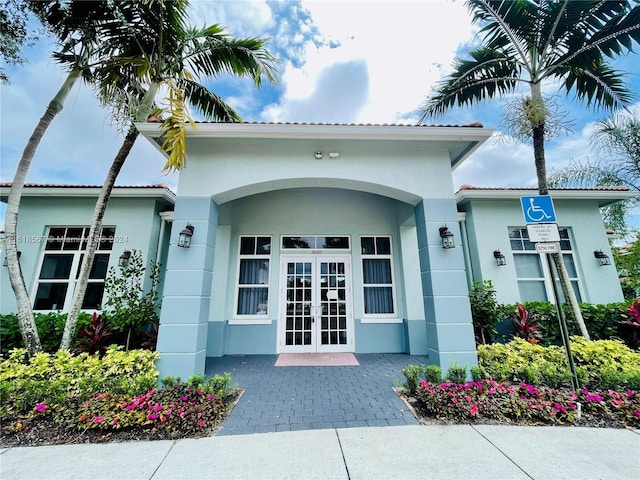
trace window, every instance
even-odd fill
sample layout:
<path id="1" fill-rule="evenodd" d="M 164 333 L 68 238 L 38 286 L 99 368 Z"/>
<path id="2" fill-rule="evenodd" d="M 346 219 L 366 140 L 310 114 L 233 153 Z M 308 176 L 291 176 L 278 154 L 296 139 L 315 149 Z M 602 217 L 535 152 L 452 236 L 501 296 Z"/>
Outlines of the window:
<path id="1" fill-rule="evenodd" d="M 509 227 L 509 232 L 511 247 L 513 254 L 520 296 L 520 301 L 551 301 L 553 297 L 552 285 L 547 281 L 550 277 L 548 266 L 542 254 L 536 252 L 534 243 L 530 241 L 526 227 Z M 571 242 L 568 228 L 560 228 L 560 246 L 563 260 L 576 296 L 579 302 L 581 301 L 578 273 L 575 265 Z M 560 301 L 564 303 L 564 297 L 560 289 Z"/>
<path id="2" fill-rule="evenodd" d="M 236 316 L 260 316 L 264 317 L 268 316 L 269 271 L 271 247 L 271 238 L 258 236 L 241 236 L 240 240 L 236 311 Z"/>
<path id="3" fill-rule="evenodd" d="M 88 240 L 89 227 L 51 227 L 49 230 L 42 260 L 34 303 L 34 310 L 61 310 L 69 308 L 76 282 L 79 276 L 82 263 Z M 82 306 L 83 309 L 100 309 L 104 291 L 104 280 L 106 276 L 115 233 L 115 227 L 106 227 L 102 229 L 98 247 L 90 273 Z"/>
<path id="4" fill-rule="evenodd" d="M 349 236 L 284 236 L 282 239 L 282 249 L 336 249 L 348 250 L 350 247 Z"/>
<path id="5" fill-rule="evenodd" d="M 391 241 L 390 237 L 381 236 L 361 237 L 361 243 L 363 278 L 364 313 L 368 316 L 387 316 L 395 314 L 394 301 L 394 290 L 392 268 Z"/>

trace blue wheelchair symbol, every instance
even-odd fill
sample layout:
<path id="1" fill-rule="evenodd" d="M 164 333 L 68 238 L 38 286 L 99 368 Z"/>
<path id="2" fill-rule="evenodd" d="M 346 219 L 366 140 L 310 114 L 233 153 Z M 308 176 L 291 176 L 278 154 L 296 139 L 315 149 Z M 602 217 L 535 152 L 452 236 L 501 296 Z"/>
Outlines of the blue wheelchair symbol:
<path id="1" fill-rule="evenodd" d="M 551 197 L 547 195 L 538 196 L 521 197 L 521 203 L 524 216 L 526 223 L 556 223 L 556 217 Z"/>

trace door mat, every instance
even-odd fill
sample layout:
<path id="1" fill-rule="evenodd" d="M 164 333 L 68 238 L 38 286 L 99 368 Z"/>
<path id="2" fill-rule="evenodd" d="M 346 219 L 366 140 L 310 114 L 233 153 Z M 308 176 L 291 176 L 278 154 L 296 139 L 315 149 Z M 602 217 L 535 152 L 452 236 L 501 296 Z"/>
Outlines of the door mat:
<path id="1" fill-rule="evenodd" d="M 280 354 L 275 364 L 276 367 L 319 366 L 357 366 L 360 364 L 352 353 L 303 353 L 295 354 Z"/>

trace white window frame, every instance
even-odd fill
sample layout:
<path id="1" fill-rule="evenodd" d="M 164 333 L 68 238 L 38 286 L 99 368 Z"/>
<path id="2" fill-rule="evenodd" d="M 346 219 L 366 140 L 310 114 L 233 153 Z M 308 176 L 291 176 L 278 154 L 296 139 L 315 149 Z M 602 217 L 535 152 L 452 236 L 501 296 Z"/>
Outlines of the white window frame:
<path id="1" fill-rule="evenodd" d="M 518 284 L 518 294 L 521 301 L 542 301 L 540 300 L 523 300 L 520 293 L 519 283 L 529 281 L 534 282 L 534 281 L 543 283 L 548 302 L 554 303 L 554 293 L 549 266 L 545 258 L 546 254 L 537 252 L 533 243 L 528 238 L 526 226 L 509 226 L 508 229 L 511 252 L 514 257 L 514 264 L 516 255 L 534 255 L 538 257 L 542 270 L 543 277 L 519 277 L 516 269 L 516 280 Z M 564 256 L 567 255 L 571 257 L 576 273 L 577 277 L 569 277 L 570 285 L 576 285 L 579 296 L 577 301 L 584 301 L 584 296 L 582 290 L 581 281 L 571 236 L 571 227 L 559 227 L 561 238 L 560 244 L 561 248 L 561 253 L 564 263 Z M 513 241 L 520 241 L 523 246 L 521 250 L 514 250 Z M 510 233 L 514 230 L 519 230 L 520 234 L 518 237 L 512 237 Z M 531 245 L 533 249 L 525 249 L 527 244 Z M 564 232 L 566 232 L 566 238 L 562 237 Z M 523 233 L 527 233 L 527 237 L 523 237 Z M 569 248 L 565 248 L 568 243 Z M 558 277 L 554 278 L 558 281 Z M 562 295 L 561 289 L 560 294 Z"/>
<path id="2" fill-rule="evenodd" d="M 403 319 L 398 317 L 398 310 L 396 298 L 397 290 L 396 279 L 394 270 L 393 245 L 393 237 L 389 235 L 368 234 L 359 236 L 360 260 L 360 266 L 362 278 L 362 290 L 361 302 L 362 314 L 361 323 L 402 323 Z M 376 313 L 378 314 L 365 313 L 365 288 L 370 287 L 377 287 L 375 286 L 391 287 L 392 293 L 392 299 L 393 313 Z M 385 259 L 389 261 L 391 276 L 391 284 L 364 284 L 364 260 L 368 259 Z M 366 254 L 362 252 L 362 238 L 373 238 L 375 248 L 377 249 L 376 238 L 385 238 L 389 240 L 389 254 L 378 254 L 377 251 L 373 254 Z"/>
<path id="3" fill-rule="evenodd" d="M 233 314 L 228 323 L 231 325 L 246 325 L 269 324 L 273 323 L 269 314 L 271 299 L 271 279 L 273 267 L 272 257 L 273 245 L 273 239 L 272 235 L 255 234 L 256 235 L 243 235 L 238 236 L 238 251 L 233 309 Z M 267 311 L 263 314 L 238 314 L 238 304 L 241 288 L 265 288 L 267 291 Z M 259 259 L 267 260 L 269 267 L 266 284 L 240 284 L 241 265 L 243 260 L 257 260 Z M 258 254 L 257 252 L 252 254 L 241 254 L 241 244 L 243 238 L 253 238 L 255 247 L 257 250 L 258 238 L 270 238 L 270 243 L 269 254 Z"/>
<path id="4" fill-rule="evenodd" d="M 47 227 L 47 234 L 44 238 L 43 246 L 40 254 L 33 286 L 32 290 L 31 301 L 32 307 L 34 311 L 43 313 L 52 312 L 67 312 L 70 310 L 77 284 L 77 278 L 82 259 L 86 251 L 86 243 L 90 226 L 84 225 L 55 225 Z M 37 293 L 41 283 L 52 284 L 67 284 L 67 289 L 62 308 L 50 309 L 36 309 Z M 73 255 L 68 278 L 51 279 L 40 278 L 45 258 L 59 255 Z M 78 249 L 47 249 L 48 240 L 53 238 L 51 231 L 54 229 L 65 229 L 65 238 L 71 238 L 67 237 L 69 229 L 82 229 L 81 237 L 72 241 L 78 243 Z M 102 227 L 100 234 L 101 238 L 105 229 L 113 229 L 113 235 L 110 245 L 110 249 L 97 249 L 94 255 L 108 255 L 107 267 L 104 278 L 88 279 L 86 284 L 102 284 L 104 287 L 104 282 L 107 275 L 115 238 L 116 227 L 110 225 Z M 98 308 L 92 308 L 83 309 L 83 311 L 101 311 L 103 305 L 101 303 Z M 104 302 L 104 290 L 103 292 L 102 302 Z"/>

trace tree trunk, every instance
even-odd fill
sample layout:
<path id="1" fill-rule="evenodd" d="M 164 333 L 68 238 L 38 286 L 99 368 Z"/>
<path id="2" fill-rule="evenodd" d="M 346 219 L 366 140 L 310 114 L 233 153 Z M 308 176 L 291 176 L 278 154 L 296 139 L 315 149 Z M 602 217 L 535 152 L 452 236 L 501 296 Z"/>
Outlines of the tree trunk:
<path id="1" fill-rule="evenodd" d="M 86 291 L 89 276 L 99 242 L 103 219 L 112 190 L 118 175 L 132 148 L 139 134 L 137 128 L 132 124 L 110 168 L 95 205 L 93 217 L 89 233 L 89 237 L 80 272 L 75 288 L 72 306 L 68 314 L 62 339 L 60 349 L 69 349 L 73 338 Z"/>
<path id="2" fill-rule="evenodd" d="M 538 190 L 540 195 L 548 195 L 548 187 L 546 175 L 546 164 L 544 146 L 544 138 L 545 124 L 544 109 L 535 108 L 536 104 L 542 106 L 544 101 L 542 97 L 539 84 L 532 84 L 531 88 L 532 98 L 532 102 L 537 119 L 530 118 L 532 129 L 532 136 L 536 171 L 538 182 Z M 582 335 L 589 341 L 590 337 L 585 324 L 573 289 L 570 282 L 566 268 L 562 259 L 562 254 L 552 254 L 565 299 L 569 304 L 570 310 L 574 319 L 579 327 Z M 555 281 L 553 272 L 550 272 L 552 281 Z"/>
<path id="3" fill-rule="evenodd" d="M 5 222 L 5 249 L 10 282 L 15 294 L 17 307 L 20 330 L 29 355 L 42 351 L 42 347 L 38 334 L 31 305 L 31 301 L 28 294 L 17 253 L 17 239 L 16 235 L 20 202 L 29 169 L 38 147 L 46 131 L 57 114 L 63 109 L 64 103 L 69 93 L 79 76 L 78 71 L 71 71 L 68 75 L 60 89 L 51 101 L 28 141 L 17 167 L 11 186 L 8 198 Z"/>

